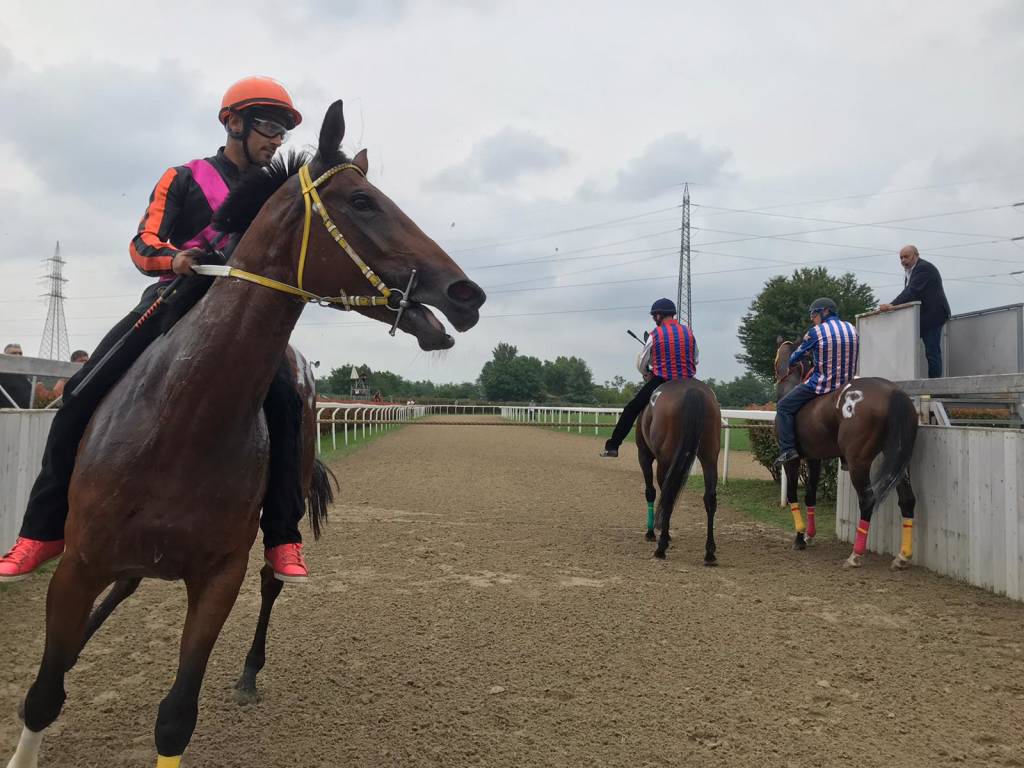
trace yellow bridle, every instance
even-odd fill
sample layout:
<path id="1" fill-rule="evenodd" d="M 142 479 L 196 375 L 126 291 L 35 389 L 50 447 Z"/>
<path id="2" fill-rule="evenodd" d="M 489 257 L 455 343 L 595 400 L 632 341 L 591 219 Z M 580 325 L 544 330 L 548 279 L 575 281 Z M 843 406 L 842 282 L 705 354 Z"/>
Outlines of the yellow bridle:
<path id="1" fill-rule="evenodd" d="M 297 286 L 292 285 L 235 267 L 225 266 L 196 266 L 193 270 L 199 274 L 217 277 L 234 277 L 295 296 L 307 302 L 316 303 L 322 306 L 339 306 L 347 311 L 356 307 L 385 306 L 401 315 L 407 304 L 408 295 L 415 279 L 415 269 L 405 292 L 389 288 L 383 281 L 363 260 L 345 238 L 331 218 L 320 198 L 317 188 L 337 173 L 346 170 L 353 170 L 365 177 L 364 171 L 353 163 L 344 163 L 330 168 L 314 181 L 311 177 L 308 164 L 299 169 L 299 178 L 305 206 L 304 226 L 297 272 Z M 338 296 L 320 296 L 304 289 L 303 282 L 313 209 L 319 214 L 328 232 L 353 261 L 370 284 L 379 292 L 380 296 L 349 296 L 343 292 Z M 392 306 L 390 300 L 394 294 L 401 298 L 397 306 Z"/>

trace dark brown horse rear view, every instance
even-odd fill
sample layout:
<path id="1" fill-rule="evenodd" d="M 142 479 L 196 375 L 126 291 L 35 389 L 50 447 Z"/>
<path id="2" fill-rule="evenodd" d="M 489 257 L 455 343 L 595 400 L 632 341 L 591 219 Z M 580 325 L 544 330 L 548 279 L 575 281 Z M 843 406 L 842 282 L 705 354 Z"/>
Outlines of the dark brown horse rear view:
<path id="1" fill-rule="evenodd" d="M 652 395 L 650 403 L 641 416 L 636 432 L 639 462 L 645 479 L 645 493 L 648 504 L 648 523 L 646 537 L 650 542 L 655 540 L 654 528 L 661 530 L 655 557 L 664 558 L 671 539 L 669 532 L 671 516 L 679 494 L 686 483 L 695 460 L 699 459 L 702 467 L 705 487 L 703 499 L 707 516 L 707 533 L 704 564 L 716 565 L 716 547 L 713 533 L 717 499 L 717 465 L 720 446 L 721 411 L 715 394 L 707 385 L 696 379 L 677 379 L 662 384 Z M 657 465 L 657 484 L 660 490 L 656 516 L 652 513 L 656 495 L 654 484 L 655 461 Z"/>
<path id="2" fill-rule="evenodd" d="M 845 562 L 846 567 L 858 567 L 862 564 L 872 513 L 893 489 L 897 490 L 902 519 L 902 540 L 900 553 L 891 564 L 896 571 L 907 567 L 912 556 L 912 528 L 916 500 L 912 488 L 909 468 L 918 429 L 918 414 L 911 399 L 892 382 L 880 377 L 855 378 L 837 391 L 819 396 L 799 410 L 796 421 L 796 435 L 800 457 L 786 464 L 787 493 L 796 531 L 794 547 L 802 550 L 815 533 L 815 503 L 822 459 L 841 458 L 858 497 L 860 516 L 853 552 Z M 788 367 L 788 361 L 795 346 L 794 342 L 784 341 L 776 354 L 777 398 L 781 399 L 803 380 L 802 366 Z M 808 516 L 806 526 L 797 499 L 797 482 L 801 458 L 808 463 L 808 478 L 805 499 Z M 871 479 L 871 466 L 880 452 L 884 456 L 876 478 Z"/>

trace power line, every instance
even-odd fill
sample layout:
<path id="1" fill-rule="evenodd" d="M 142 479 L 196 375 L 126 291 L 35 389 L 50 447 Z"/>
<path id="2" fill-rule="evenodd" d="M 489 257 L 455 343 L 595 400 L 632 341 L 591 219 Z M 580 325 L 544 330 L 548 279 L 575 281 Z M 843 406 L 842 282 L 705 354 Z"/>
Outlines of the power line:
<path id="1" fill-rule="evenodd" d="M 791 203 L 783 203 L 746 209 L 742 212 L 752 212 L 772 210 L 783 208 L 859 199 L 863 199 L 887 195 L 984 183 L 992 181 L 1015 179 L 1024 177 L 1024 173 L 987 177 L 978 179 L 919 186 L 873 192 L 822 198 Z M 720 187 L 716 185 L 700 184 L 696 185 L 710 188 L 744 188 L 742 187 Z M 683 185 L 682 181 L 672 187 L 678 187 Z M 711 215 L 726 215 L 724 212 Z"/>
<path id="2" fill-rule="evenodd" d="M 662 235 L 679 232 L 680 228 L 676 227 L 671 229 L 642 235 L 613 242 L 590 246 L 562 252 L 558 256 L 537 257 L 521 260 L 485 265 L 466 265 L 465 269 L 478 270 L 527 265 L 536 263 L 553 262 L 565 260 L 565 256 L 589 251 L 601 248 L 624 244 Z M 611 254 L 595 254 L 585 258 L 598 258 Z"/>
<path id="3" fill-rule="evenodd" d="M 558 235 L 569 234 L 636 220 L 648 216 L 675 210 L 679 208 L 679 204 L 670 207 L 654 210 L 635 215 L 602 221 L 582 226 L 522 237 L 491 242 L 467 248 L 449 250 L 449 254 L 460 254 L 517 244 L 550 238 Z"/>
<path id="4" fill-rule="evenodd" d="M 767 217 L 789 219 L 821 223 L 839 224 L 845 227 L 877 227 L 905 231 L 955 236 L 974 237 L 986 237 L 1004 239 L 1010 239 L 1009 237 L 996 235 L 960 232 L 913 227 L 905 227 L 897 226 L 883 222 L 875 223 L 864 223 L 833 219 L 774 213 L 762 211 L 744 211 L 716 206 L 702 205 L 700 207 L 727 212 L 743 213 Z M 936 214 L 920 218 L 926 218 L 989 210 L 995 210 L 1002 207 L 1013 207 L 1009 205 L 993 208 L 971 209 L 965 211 Z M 918 217 L 893 220 L 894 221 L 913 220 Z"/>

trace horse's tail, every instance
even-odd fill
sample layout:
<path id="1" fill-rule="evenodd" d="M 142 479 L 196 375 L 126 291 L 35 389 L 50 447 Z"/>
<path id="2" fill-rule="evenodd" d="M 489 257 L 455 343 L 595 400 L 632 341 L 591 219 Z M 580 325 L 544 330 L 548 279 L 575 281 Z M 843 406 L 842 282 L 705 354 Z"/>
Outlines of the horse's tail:
<path id="1" fill-rule="evenodd" d="M 888 415 L 881 471 L 872 485 L 872 492 L 876 504 L 880 504 L 897 483 L 910 463 L 918 429 L 918 415 L 910 398 L 900 389 L 894 388 L 890 395 Z"/>
<path id="2" fill-rule="evenodd" d="M 701 391 L 696 388 L 690 388 L 684 393 L 681 409 L 682 434 L 675 451 L 661 491 L 659 517 L 663 526 L 665 513 L 671 514 L 678 494 L 686 482 L 696 457 L 703 431 L 705 415 L 705 404 Z"/>
<path id="3" fill-rule="evenodd" d="M 315 540 L 320 539 L 322 527 L 328 520 L 328 510 L 334 499 L 334 492 L 338 487 L 338 481 L 333 472 L 319 459 L 315 459 L 309 493 L 306 500 L 307 510 L 309 521 Z"/>

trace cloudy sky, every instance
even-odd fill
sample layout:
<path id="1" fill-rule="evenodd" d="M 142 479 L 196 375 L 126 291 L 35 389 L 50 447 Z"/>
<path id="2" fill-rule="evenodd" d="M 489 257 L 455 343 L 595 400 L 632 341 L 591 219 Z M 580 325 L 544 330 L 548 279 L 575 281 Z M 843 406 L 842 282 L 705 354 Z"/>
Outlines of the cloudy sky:
<path id="1" fill-rule="evenodd" d="M 473 380 L 499 340 L 543 358 L 576 353 L 590 362 L 598 381 L 631 374 L 635 344 L 623 331 L 647 326 L 646 308 L 659 296 L 675 297 L 682 184 L 689 181 L 692 201 L 694 328 L 702 347 L 701 376 L 727 378 L 742 372 L 735 360 L 737 322 L 766 278 L 806 264 L 853 271 L 889 301 L 903 284 L 896 252 L 911 241 L 942 270 L 954 313 L 1022 301 L 1024 242 L 1009 239 L 1024 234 L 1024 195 L 1024 2 L 646 2 L 323 0 L 150 3 L 14 2 L 0 16 L 0 99 L 5 117 L 0 135 L 0 337 L 37 351 L 45 317 L 45 263 L 59 239 L 66 264 L 70 346 L 89 348 L 133 305 L 148 281 L 130 263 L 127 248 L 154 184 L 166 167 L 214 153 L 224 137 L 215 115 L 225 86 L 247 74 L 271 74 L 287 84 L 306 118 L 290 142 L 311 144 L 329 102 L 346 100 L 346 151 L 368 148 L 372 178 L 490 293 L 481 322 L 445 354 L 421 353 L 412 337 L 390 339 L 383 325 L 324 309 L 306 308 L 292 339 L 324 371 L 344 361 L 360 361 L 416 379 Z"/>

